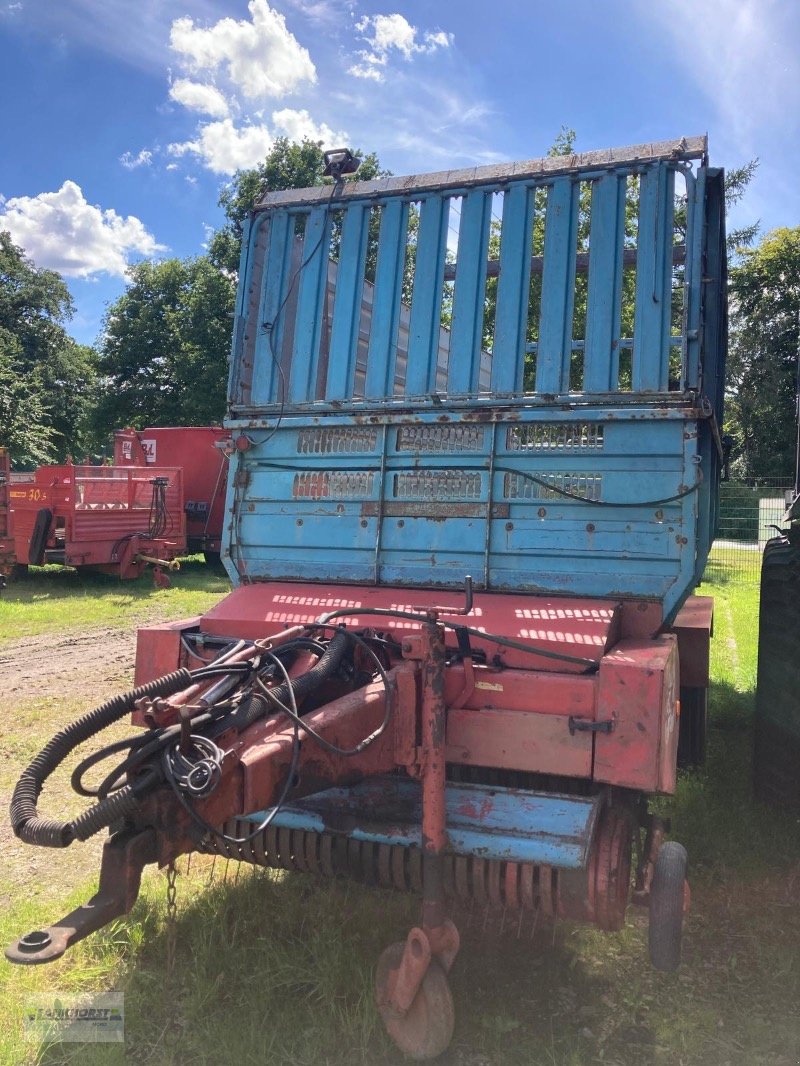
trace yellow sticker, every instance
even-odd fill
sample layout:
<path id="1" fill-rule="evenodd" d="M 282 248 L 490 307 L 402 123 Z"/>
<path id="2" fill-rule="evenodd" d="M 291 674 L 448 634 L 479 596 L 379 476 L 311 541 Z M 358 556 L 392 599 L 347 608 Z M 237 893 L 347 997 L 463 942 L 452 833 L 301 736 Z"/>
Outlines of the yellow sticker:
<path id="1" fill-rule="evenodd" d="M 478 689 L 502 692 L 504 689 L 503 684 L 480 681 L 475 682 L 475 688 Z"/>

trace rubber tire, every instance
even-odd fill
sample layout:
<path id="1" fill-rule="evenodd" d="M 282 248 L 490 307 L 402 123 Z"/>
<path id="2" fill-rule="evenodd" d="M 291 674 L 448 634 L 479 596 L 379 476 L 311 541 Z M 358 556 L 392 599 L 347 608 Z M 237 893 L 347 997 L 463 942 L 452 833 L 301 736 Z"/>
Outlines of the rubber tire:
<path id="1" fill-rule="evenodd" d="M 49 508 L 41 508 L 37 513 L 29 543 L 28 564 L 41 565 L 44 561 L 47 542 L 52 524 L 53 514 Z"/>
<path id="2" fill-rule="evenodd" d="M 681 687 L 680 692 L 681 710 L 679 722 L 679 731 L 677 761 L 679 767 L 686 768 L 701 766 L 706 762 L 706 744 L 708 713 L 708 692 L 707 688 L 691 687 Z"/>
<path id="3" fill-rule="evenodd" d="M 390 972 L 399 967 L 405 947 L 405 942 L 395 942 L 383 951 L 378 962 L 375 980 L 375 996 L 378 1008 L 388 1033 L 399 1049 L 408 1057 L 417 1061 L 424 1061 L 436 1058 L 444 1052 L 451 1042 L 454 1028 L 454 1006 L 447 976 L 438 961 L 433 957 L 407 1015 L 401 1018 L 393 1018 L 384 1006 Z"/>
<path id="4" fill-rule="evenodd" d="M 25 579 L 28 575 L 29 571 L 29 567 L 27 563 L 14 563 L 6 579 L 8 584 L 11 584 L 19 580 Z"/>
<path id="5" fill-rule="evenodd" d="M 758 664 L 754 734 L 753 784 L 756 797 L 778 808 L 800 810 L 800 723 L 797 711 L 797 694 L 800 688 L 800 546 L 783 536 L 768 540 L 762 556 L 760 595 Z"/>
<path id="6" fill-rule="evenodd" d="M 650 892 L 649 905 L 649 925 L 648 938 L 650 962 L 656 970 L 673 973 L 681 962 L 681 945 L 683 925 L 684 891 L 688 861 L 686 849 L 678 842 L 668 841 L 662 845 L 656 860 Z"/>
<path id="7" fill-rule="evenodd" d="M 219 552 L 207 551 L 203 551 L 204 560 L 206 565 L 210 567 L 214 567 L 218 568 L 222 566 L 221 560 L 221 556 Z"/>

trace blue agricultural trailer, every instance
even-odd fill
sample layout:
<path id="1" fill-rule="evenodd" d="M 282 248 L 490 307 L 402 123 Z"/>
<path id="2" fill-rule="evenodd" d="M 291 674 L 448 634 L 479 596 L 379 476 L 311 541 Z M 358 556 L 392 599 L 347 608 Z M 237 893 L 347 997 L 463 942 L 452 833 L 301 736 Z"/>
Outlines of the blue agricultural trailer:
<path id="1" fill-rule="evenodd" d="M 704 137 L 487 167 L 364 182 L 343 179 L 348 153 L 330 153 L 331 185 L 266 194 L 253 209 L 243 237 L 226 423 L 232 446 L 222 554 L 234 591 L 201 617 L 139 630 L 135 690 L 111 700 L 60 733 L 25 771 L 14 793 L 10 819 L 19 838 L 61 848 L 110 826 L 97 896 L 55 925 L 22 936 L 6 953 L 14 963 L 47 962 L 133 905 L 143 868 L 196 850 L 272 867 L 342 877 L 421 894 L 420 922 L 378 960 L 375 999 L 391 1038 L 412 1058 L 435 1058 L 451 1041 L 455 1010 L 446 977 L 458 954 L 461 904 L 493 908 L 519 922 L 563 918 L 619 930 L 631 901 L 650 905 L 650 958 L 662 970 L 677 967 L 687 892 L 685 852 L 648 808 L 648 797 L 674 791 L 680 719 L 692 756 L 702 747 L 711 601 L 690 595 L 703 571 L 715 524 L 726 320 L 723 173 L 709 165 Z M 36 806 L 45 779 L 80 745 L 129 712 L 141 730 L 82 759 L 72 782 L 93 804 L 70 822 L 41 817 Z"/>

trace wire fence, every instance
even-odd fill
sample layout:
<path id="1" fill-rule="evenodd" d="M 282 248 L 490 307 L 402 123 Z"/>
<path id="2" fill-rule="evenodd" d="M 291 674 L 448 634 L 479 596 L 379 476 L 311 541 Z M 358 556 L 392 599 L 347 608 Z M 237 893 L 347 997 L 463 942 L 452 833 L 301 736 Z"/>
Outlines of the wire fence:
<path id="1" fill-rule="evenodd" d="M 782 478 L 766 478 L 755 484 L 733 481 L 721 482 L 720 491 L 718 532 L 708 560 L 706 575 L 746 583 L 757 583 L 760 577 L 761 557 L 765 543 L 782 527 L 783 516 L 793 497 L 794 481 L 793 475 Z"/>

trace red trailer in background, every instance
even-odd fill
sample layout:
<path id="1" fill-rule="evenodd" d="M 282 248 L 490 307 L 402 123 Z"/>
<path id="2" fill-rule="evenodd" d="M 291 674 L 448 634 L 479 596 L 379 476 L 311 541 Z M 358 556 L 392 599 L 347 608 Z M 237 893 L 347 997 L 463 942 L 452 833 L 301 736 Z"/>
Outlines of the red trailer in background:
<path id="1" fill-rule="evenodd" d="M 151 466 L 147 469 L 106 466 L 83 466 L 67 465 L 39 467 L 26 481 L 14 481 L 7 490 L 13 521 L 13 548 L 18 565 L 53 563 L 117 574 L 124 579 L 136 578 L 148 564 L 156 566 L 156 578 L 165 581 L 160 568 L 177 569 L 176 557 L 186 553 L 186 525 L 183 510 L 182 470 Z"/>
<path id="2" fill-rule="evenodd" d="M 9 504 L 10 462 L 7 449 L 0 447 L 0 588 L 2 586 L 6 577 L 12 572 L 15 562 L 14 544 L 11 529 L 11 517 Z"/>
<path id="3" fill-rule="evenodd" d="M 153 427 L 137 431 L 129 428 L 115 432 L 114 445 L 114 466 L 152 466 L 157 463 L 180 468 L 183 474 L 187 544 L 189 553 L 203 552 L 209 562 L 218 560 L 223 526 L 228 457 L 222 442 L 230 439 L 229 432 L 220 427 Z"/>

